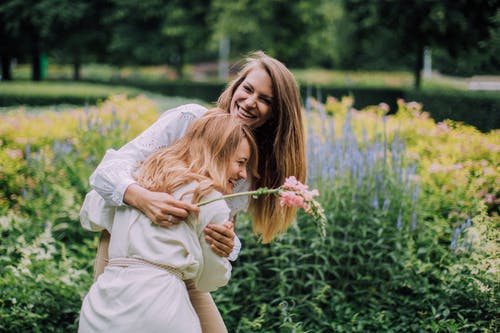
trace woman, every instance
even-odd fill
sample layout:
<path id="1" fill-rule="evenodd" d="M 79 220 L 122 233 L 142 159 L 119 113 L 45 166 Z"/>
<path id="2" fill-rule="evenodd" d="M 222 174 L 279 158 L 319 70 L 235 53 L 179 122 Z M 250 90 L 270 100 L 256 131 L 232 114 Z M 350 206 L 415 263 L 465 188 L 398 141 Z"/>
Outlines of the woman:
<path id="1" fill-rule="evenodd" d="M 272 188 L 281 185 L 288 176 L 294 175 L 299 181 L 304 182 L 306 177 L 306 162 L 301 103 L 297 84 L 292 74 L 281 62 L 261 52 L 256 52 L 249 57 L 237 76 L 227 87 L 218 99 L 218 106 L 238 119 L 243 123 L 253 128 L 260 156 L 258 170 L 261 177 L 256 181 L 256 186 Z M 91 185 L 110 205 L 117 206 L 127 204 L 137 208 L 157 224 L 168 227 L 178 223 L 191 213 L 197 210 L 195 206 L 176 200 L 170 194 L 151 191 L 145 189 L 135 182 L 131 175 L 137 164 L 159 148 L 169 145 L 181 138 L 189 124 L 207 111 L 204 107 L 196 104 L 189 104 L 165 112 L 160 119 L 136 138 L 117 151 L 109 150 L 100 164 L 90 178 Z M 269 242 L 279 234 L 285 231 L 292 221 L 295 213 L 294 209 L 280 206 L 277 197 L 267 196 L 252 201 L 249 208 L 253 218 L 253 231 L 261 236 L 263 243 Z M 225 331 L 221 318 L 209 294 L 199 292 L 191 286 L 190 297 L 202 323 L 204 333 Z M 230 223 L 223 226 L 208 225 L 206 229 L 206 238 L 215 252 L 222 256 L 234 255 L 232 251 L 236 239 Z M 228 202 L 233 217 L 237 212 L 247 209 L 249 199 L 245 197 Z M 106 248 L 103 241 L 96 262 L 96 276 L 100 273 Z M 241 181 L 235 187 L 235 192 L 246 191 L 249 185 L 248 181 Z"/>
<path id="2" fill-rule="evenodd" d="M 223 224 L 228 220 L 230 211 L 224 199 L 202 206 L 197 217 L 193 215 L 184 222 L 170 228 L 162 228 L 152 223 L 144 214 L 132 207 L 121 207 L 113 211 L 103 206 L 98 194 L 91 192 L 87 196 L 81 211 L 81 220 L 84 227 L 91 230 L 107 229 L 111 234 L 109 265 L 91 288 L 83 302 L 79 322 L 79 332 L 149 332 L 202 332 L 198 317 L 191 304 L 184 280 L 192 280 L 196 288 L 202 291 L 209 292 L 227 284 L 232 267 L 227 259 L 219 256 L 210 249 L 203 236 L 203 229 L 208 224 Z M 172 193 L 173 197 L 183 202 L 196 203 L 232 193 L 236 182 L 247 177 L 247 167 L 255 180 L 257 176 L 257 148 L 250 129 L 222 110 L 212 110 L 192 124 L 184 137 L 169 147 L 161 149 L 151 154 L 135 173 L 136 182 L 147 190 Z"/>

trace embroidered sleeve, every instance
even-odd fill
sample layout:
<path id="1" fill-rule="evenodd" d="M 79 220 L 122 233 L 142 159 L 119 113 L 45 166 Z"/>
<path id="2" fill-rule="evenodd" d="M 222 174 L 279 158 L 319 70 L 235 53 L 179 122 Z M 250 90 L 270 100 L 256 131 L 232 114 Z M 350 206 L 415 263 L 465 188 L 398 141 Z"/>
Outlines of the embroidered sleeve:
<path id="1" fill-rule="evenodd" d="M 194 104 L 187 104 L 165 112 L 162 115 L 157 121 L 138 136 L 118 150 L 109 149 L 96 169 L 90 177 L 90 184 L 104 199 L 109 204 L 115 206 L 124 205 L 123 198 L 125 192 L 128 186 L 134 182 L 132 175 L 138 164 L 147 158 L 150 154 L 156 150 L 171 144 L 182 137 L 193 120 L 198 118 L 206 112 L 206 108 L 200 105 Z"/>

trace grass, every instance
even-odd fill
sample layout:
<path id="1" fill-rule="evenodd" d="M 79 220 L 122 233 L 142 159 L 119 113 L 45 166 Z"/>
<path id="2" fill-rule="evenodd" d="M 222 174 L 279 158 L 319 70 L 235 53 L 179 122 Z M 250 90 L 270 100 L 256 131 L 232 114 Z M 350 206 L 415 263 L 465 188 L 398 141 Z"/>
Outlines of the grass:
<path id="1" fill-rule="evenodd" d="M 308 69 L 291 69 L 299 83 L 313 85 L 331 85 L 345 87 L 376 87 L 409 88 L 413 87 L 413 74 L 409 71 L 394 71 L 390 72 L 376 71 L 350 71 L 330 70 L 318 68 Z M 81 70 L 81 79 L 109 80 L 113 78 L 149 80 L 176 80 L 176 75 L 173 69 L 166 66 L 128 66 L 120 67 L 102 64 L 84 64 Z M 467 90 L 466 80 L 453 77 L 448 77 L 437 74 L 433 74 L 430 78 L 422 78 L 422 89 L 452 89 Z M 51 80 L 66 79 L 71 79 L 73 74 L 72 65 L 65 65 L 49 64 L 47 78 Z M 13 70 L 13 79 L 29 80 L 31 71 L 30 65 L 22 64 L 16 66 Z M 186 77 L 194 79 L 197 75 L 197 68 L 194 64 L 185 67 Z M 211 73 L 205 73 L 208 80 L 218 80 Z"/>
<path id="2" fill-rule="evenodd" d="M 104 100 L 113 95 L 125 95 L 130 97 L 140 95 L 145 95 L 157 105 L 159 110 L 165 110 L 183 104 L 189 103 L 208 104 L 205 102 L 197 99 L 180 97 L 169 97 L 130 87 L 80 82 L 67 81 L 44 81 L 40 82 L 26 81 L 12 81 L 8 82 L 0 82 L 0 88 L 3 95 L 27 96 L 49 96 L 55 99 L 67 96 L 76 96 L 91 97 L 95 99 Z M 67 110 L 82 105 L 68 104 L 55 104 L 42 107 L 42 108 L 57 111 Z M 0 107 L 0 112 L 6 112 L 19 108 L 19 105 L 15 106 Z M 36 106 L 25 106 L 24 111 L 38 111 L 40 108 Z"/>
<path id="3" fill-rule="evenodd" d="M 81 75 L 82 79 L 108 80 L 112 78 L 135 78 L 143 80 L 155 80 L 168 79 L 172 80 L 176 78 L 174 70 L 166 66 L 127 66 L 121 67 L 104 64 L 83 64 L 81 70 Z M 49 64 L 47 75 L 47 79 L 54 80 L 68 80 L 73 78 L 73 67 L 70 65 Z M 14 67 L 12 75 L 15 80 L 29 80 L 31 76 L 31 66 L 28 64 L 21 64 Z"/>
<path id="4" fill-rule="evenodd" d="M 43 81 L 39 82 L 27 81 L 12 81 L 8 82 L 0 82 L 0 86 L 3 94 L 30 95 L 61 96 L 74 96 L 76 95 L 92 97 L 106 97 L 115 94 L 119 94 L 136 95 L 141 92 L 140 90 L 128 87 L 120 86 L 112 86 L 100 84 L 92 84 L 80 82 L 63 82 Z"/>

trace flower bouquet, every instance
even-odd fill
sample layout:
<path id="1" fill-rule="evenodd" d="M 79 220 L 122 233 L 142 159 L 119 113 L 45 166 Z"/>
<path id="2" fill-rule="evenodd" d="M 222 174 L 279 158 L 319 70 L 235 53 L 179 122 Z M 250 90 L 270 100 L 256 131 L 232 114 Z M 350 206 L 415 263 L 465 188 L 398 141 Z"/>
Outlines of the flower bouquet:
<path id="1" fill-rule="evenodd" d="M 250 195 L 255 199 L 262 195 L 273 194 L 279 196 L 280 200 L 280 205 L 289 207 L 302 208 L 308 214 L 312 216 L 314 220 L 319 226 L 322 237 L 326 236 L 326 217 L 324 211 L 319 202 L 313 199 L 320 194 L 317 189 L 309 190 L 307 185 L 301 183 L 293 176 L 286 178 L 285 183 L 279 187 L 274 189 L 270 189 L 266 187 L 262 187 L 256 190 L 237 193 L 226 195 L 213 199 L 201 202 L 196 205 L 202 206 L 218 200 Z"/>

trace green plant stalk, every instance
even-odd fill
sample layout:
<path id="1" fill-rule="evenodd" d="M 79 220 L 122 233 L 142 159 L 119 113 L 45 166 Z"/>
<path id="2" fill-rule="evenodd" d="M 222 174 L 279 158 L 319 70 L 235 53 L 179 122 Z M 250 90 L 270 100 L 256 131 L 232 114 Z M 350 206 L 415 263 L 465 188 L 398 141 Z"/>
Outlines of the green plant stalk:
<path id="1" fill-rule="evenodd" d="M 247 196 L 251 195 L 253 198 L 257 198 L 261 195 L 268 194 L 275 194 L 279 193 L 280 190 L 281 192 L 281 188 L 273 189 L 269 189 L 265 187 L 252 191 L 248 191 L 237 193 L 226 195 L 205 201 L 200 202 L 196 205 L 199 207 L 203 206 L 218 200 L 224 199 L 228 199 L 243 196 Z"/>

